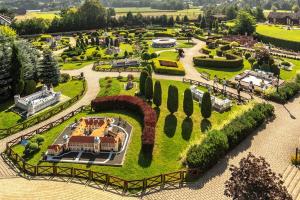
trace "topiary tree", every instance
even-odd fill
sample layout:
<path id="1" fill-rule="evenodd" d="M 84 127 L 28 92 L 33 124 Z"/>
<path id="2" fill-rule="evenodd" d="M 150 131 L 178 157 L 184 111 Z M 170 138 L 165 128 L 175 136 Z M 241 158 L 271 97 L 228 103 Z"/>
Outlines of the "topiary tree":
<path id="1" fill-rule="evenodd" d="M 178 88 L 176 86 L 172 85 L 170 85 L 168 89 L 168 90 L 167 107 L 170 113 L 173 114 L 178 111 Z"/>
<path id="2" fill-rule="evenodd" d="M 206 119 L 210 117 L 212 112 L 212 105 L 211 100 L 210 93 L 206 92 L 203 95 L 203 96 L 201 104 L 201 113 L 203 117 L 204 118 Z"/>
<path id="3" fill-rule="evenodd" d="M 161 85 L 160 81 L 156 81 L 154 87 L 153 103 L 158 107 L 160 107 L 162 103 L 162 92 Z"/>
<path id="4" fill-rule="evenodd" d="M 143 53 L 141 57 L 142 59 L 143 60 L 149 62 L 147 61 L 151 59 L 151 55 L 149 53 L 145 52 L 146 53 Z"/>
<path id="5" fill-rule="evenodd" d="M 224 194 L 228 197 L 235 199 L 265 199 L 288 200 L 292 200 L 291 194 L 289 194 L 280 177 L 270 170 L 270 166 L 263 157 L 255 157 L 253 154 L 249 153 L 247 157 L 242 159 L 239 163 L 239 166 L 230 166 L 231 175 L 230 179 L 225 182 L 225 190 Z"/>
<path id="6" fill-rule="evenodd" d="M 145 70 L 143 70 L 140 75 L 140 79 L 139 84 L 140 93 L 141 95 L 145 95 L 145 84 L 146 80 L 149 75 L 147 71 Z"/>
<path id="7" fill-rule="evenodd" d="M 145 83 L 145 97 L 148 101 L 152 101 L 151 100 L 153 97 L 153 82 L 151 77 L 149 76 L 148 76 Z"/>
<path id="8" fill-rule="evenodd" d="M 192 115 L 194 110 L 193 109 L 193 99 L 191 90 L 188 88 L 187 88 L 184 93 L 183 108 L 184 111 L 188 118 Z"/>
<path id="9" fill-rule="evenodd" d="M 35 141 L 38 145 L 39 147 L 44 141 L 44 137 L 42 135 L 38 134 L 37 136 L 36 134 Z"/>
<path id="10" fill-rule="evenodd" d="M 47 85 L 58 85 L 60 76 L 59 66 L 58 63 L 53 56 L 51 51 L 46 50 L 43 54 L 43 58 L 40 65 L 39 64 L 38 72 L 38 76 L 40 80 L 42 80 L 43 83 Z"/>

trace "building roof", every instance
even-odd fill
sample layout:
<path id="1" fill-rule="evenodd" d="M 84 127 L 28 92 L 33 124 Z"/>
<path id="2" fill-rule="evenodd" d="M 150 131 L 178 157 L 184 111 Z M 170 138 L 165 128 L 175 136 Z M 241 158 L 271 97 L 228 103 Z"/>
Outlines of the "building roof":
<path id="1" fill-rule="evenodd" d="M 94 143 L 94 141 L 95 137 L 91 136 L 71 136 L 69 140 L 69 143 L 73 143 L 71 142 L 76 143 Z"/>
<path id="2" fill-rule="evenodd" d="M 56 151 L 56 152 L 60 150 L 61 149 L 61 145 L 57 144 L 53 144 L 53 145 L 48 146 L 49 151 L 50 149 Z"/>
<path id="3" fill-rule="evenodd" d="M 106 136 L 107 137 L 102 137 L 100 138 L 101 142 L 102 143 L 106 143 L 113 144 L 117 143 L 117 141 L 114 137 Z"/>
<path id="4" fill-rule="evenodd" d="M 268 16 L 268 18 L 271 18 L 280 19 L 288 17 L 292 19 L 300 19 L 300 12 L 295 13 L 287 12 L 270 12 Z"/>

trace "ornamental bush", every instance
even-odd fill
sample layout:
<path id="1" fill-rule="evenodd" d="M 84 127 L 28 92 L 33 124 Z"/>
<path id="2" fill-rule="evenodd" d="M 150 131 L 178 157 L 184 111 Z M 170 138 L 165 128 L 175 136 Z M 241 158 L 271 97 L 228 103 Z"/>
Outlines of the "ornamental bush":
<path id="1" fill-rule="evenodd" d="M 160 81 L 156 81 L 154 87 L 153 103 L 158 107 L 160 107 L 162 103 L 162 92 L 161 85 Z"/>
<path id="2" fill-rule="evenodd" d="M 201 113 L 203 117 L 204 118 L 206 119 L 210 117 L 212 112 L 212 105 L 211 100 L 210 93 L 206 92 L 203 95 L 203 96 L 201 104 Z"/>
<path id="3" fill-rule="evenodd" d="M 149 75 L 147 71 L 143 70 L 140 75 L 139 87 L 140 91 L 140 95 L 145 95 L 145 84 L 146 80 Z"/>
<path id="4" fill-rule="evenodd" d="M 167 107 L 170 113 L 172 114 L 178 111 L 178 88 L 176 86 L 172 85 L 170 85 L 168 89 L 168 90 Z"/>
<path id="5" fill-rule="evenodd" d="M 226 61 L 225 59 L 215 58 L 206 58 L 202 56 L 198 56 L 193 58 L 193 61 L 196 66 L 208 67 L 212 67 L 229 68 L 237 68 L 243 66 L 243 58 L 240 58 L 242 57 L 231 54 L 227 54 L 229 53 L 225 54 L 226 58 Z"/>
<path id="6" fill-rule="evenodd" d="M 193 106 L 193 99 L 191 90 L 188 88 L 187 88 L 184 93 L 183 108 L 184 111 L 188 118 L 189 117 L 193 114 L 194 109 Z"/>
<path id="7" fill-rule="evenodd" d="M 153 97 L 153 82 L 151 77 L 149 76 L 148 76 L 145 83 L 145 97 L 148 101 L 152 101 L 151 100 Z"/>
<path id="8" fill-rule="evenodd" d="M 284 104 L 285 103 L 294 97 L 300 90 L 300 83 L 296 81 L 290 81 L 292 82 L 287 82 L 278 88 L 278 93 L 276 88 L 271 88 L 265 91 L 265 96 L 267 99 L 275 102 Z"/>

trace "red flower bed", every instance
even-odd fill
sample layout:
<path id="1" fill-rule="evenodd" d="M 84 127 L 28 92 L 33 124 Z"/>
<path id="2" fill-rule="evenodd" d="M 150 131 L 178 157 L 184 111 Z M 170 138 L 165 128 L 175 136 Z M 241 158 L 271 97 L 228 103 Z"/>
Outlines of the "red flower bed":
<path id="1" fill-rule="evenodd" d="M 117 109 L 122 109 L 129 110 L 140 115 L 143 119 L 144 124 L 142 136 L 142 144 L 145 145 L 154 145 L 155 137 L 156 118 L 156 114 L 155 110 L 151 109 L 153 108 L 145 102 L 140 98 L 132 96 L 122 95 L 118 96 L 113 96 L 101 97 L 94 99 L 91 103 L 92 107 L 96 112 Z"/>

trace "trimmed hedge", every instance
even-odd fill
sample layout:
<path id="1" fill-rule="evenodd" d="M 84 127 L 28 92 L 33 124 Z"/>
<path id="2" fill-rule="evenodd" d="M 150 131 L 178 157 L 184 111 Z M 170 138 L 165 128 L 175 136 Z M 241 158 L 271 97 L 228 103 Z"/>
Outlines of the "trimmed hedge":
<path id="1" fill-rule="evenodd" d="M 191 168 L 198 168 L 203 171 L 206 170 L 218 162 L 218 160 L 224 156 L 226 152 L 233 148 L 237 145 L 246 137 L 266 121 L 274 116 L 274 108 L 271 104 L 262 103 L 254 105 L 254 107 L 241 115 L 232 120 L 229 124 L 226 125 L 219 131 L 214 130 L 209 132 L 206 137 L 201 144 L 193 145 L 188 151 L 186 159 L 187 164 Z"/>
<path id="2" fill-rule="evenodd" d="M 224 55 L 227 59 L 209 58 L 204 58 L 200 56 L 196 57 L 193 58 L 193 61 L 196 66 L 210 67 L 229 68 L 237 68 L 243 66 L 243 58 L 240 57 L 233 54 L 228 54 L 228 53 Z"/>
<path id="3" fill-rule="evenodd" d="M 287 82 L 278 88 L 278 93 L 276 88 L 273 88 L 269 89 L 265 92 L 265 96 L 267 99 L 275 102 L 284 104 L 285 103 L 294 97 L 300 90 L 300 83 L 298 82 Z"/>
<path id="4" fill-rule="evenodd" d="M 93 100 L 91 103 L 92 108 L 97 112 L 111 110 L 119 109 L 124 110 L 129 110 L 139 115 L 143 118 L 143 124 L 142 143 L 144 147 L 147 146 L 151 146 L 153 147 L 155 140 L 155 131 L 156 123 L 157 119 L 155 110 L 149 105 L 140 98 L 133 96 L 121 95 L 119 96 L 115 96 L 99 97 Z"/>
<path id="5" fill-rule="evenodd" d="M 174 35 L 170 33 L 166 32 L 155 32 L 154 35 L 154 37 L 174 37 Z"/>
<path id="6" fill-rule="evenodd" d="M 182 63 L 177 61 L 166 60 L 154 59 L 153 62 L 153 68 L 155 72 L 156 73 L 160 74 L 175 75 L 185 75 L 185 71 L 184 67 Z M 176 63 L 177 65 L 177 67 L 171 67 L 161 66 L 160 61 L 164 61 Z"/>
<path id="7" fill-rule="evenodd" d="M 286 40 L 284 39 L 275 38 L 268 36 L 267 36 L 257 33 L 257 36 L 259 40 L 265 43 L 270 43 L 278 47 L 280 47 L 286 49 L 297 51 L 299 51 L 300 47 L 300 42 Z"/>

